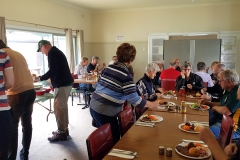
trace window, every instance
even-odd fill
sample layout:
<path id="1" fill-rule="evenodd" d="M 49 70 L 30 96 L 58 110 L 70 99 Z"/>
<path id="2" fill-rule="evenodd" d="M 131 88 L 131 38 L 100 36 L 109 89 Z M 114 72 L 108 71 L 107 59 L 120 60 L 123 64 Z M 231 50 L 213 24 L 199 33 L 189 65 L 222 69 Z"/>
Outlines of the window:
<path id="1" fill-rule="evenodd" d="M 50 41 L 53 45 L 60 49 L 63 53 L 66 53 L 66 40 L 65 36 L 61 35 L 57 35 L 46 33 L 23 31 L 7 29 L 7 42 L 9 47 L 16 51 L 20 52 L 25 58 L 27 62 L 29 68 L 31 72 L 37 74 L 37 75 L 41 75 L 48 71 L 48 63 L 47 56 L 44 56 L 41 52 L 37 52 L 38 46 L 38 42 L 43 39 Z M 74 58 L 77 57 L 76 52 L 75 46 L 76 38 L 73 38 L 74 54 Z M 54 43 L 52 43 L 52 40 L 54 40 Z M 77 62 L 76 60 L 75 58 L 75 62 Z"/>

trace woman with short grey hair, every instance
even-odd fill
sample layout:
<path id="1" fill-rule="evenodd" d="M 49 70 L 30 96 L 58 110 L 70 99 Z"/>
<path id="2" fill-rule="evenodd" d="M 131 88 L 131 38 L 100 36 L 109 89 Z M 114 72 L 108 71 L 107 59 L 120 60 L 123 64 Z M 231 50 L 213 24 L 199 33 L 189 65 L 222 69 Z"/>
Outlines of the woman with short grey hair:
<path id="1" fill-rule="evenodd" d="M 176 80 L 176 87 L 175 87 L 177 91 L 179 91 L 181 87 L 185 86 L 186 91 L 190 92 L 193 91 L 200 91 L 203 87 L 204 89 L 204 84 L 202 78 L 196 74 L 192 73 L 191 74 L 192 67 L 191 63 L 190 63 L 186 61 L 182 64 L 181 74 Z"/>
<path id="2" fill-rule="evenodd" d="M 162 94 L 159 93 L 155 93 L 154 85 L 153 85 L 152 81 L 156 75 L 156 71 L 157 73 L 159 70 L 159 68 L 157 64 L 155 63 L 150 63 L 146 65 L 145 71 L 146 71 L 143 77 L 136 83 L 137 91 L 140 97 L 141 96 L 145 98 L 145 99 L 150 101 L 154 101 L 159 98 L 162 97 Z"/>

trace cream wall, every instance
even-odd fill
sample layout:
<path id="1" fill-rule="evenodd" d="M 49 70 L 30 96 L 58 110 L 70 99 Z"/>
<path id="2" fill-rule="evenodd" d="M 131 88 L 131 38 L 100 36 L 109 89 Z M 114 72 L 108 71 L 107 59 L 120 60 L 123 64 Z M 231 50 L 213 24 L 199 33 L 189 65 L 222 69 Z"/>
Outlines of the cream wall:
<path id="1" fill-rule="evenodd" d="M 61 28 L 71 28 L 75 30 L 79 29 L 84 30 L 84 37 L 86 42 L 91 42 L 91 16 L 90 12 L 66 6 L 46 0 L 1 0 L 0 11 L 0 16 L 4 17 L 7 19 L 21 21 L 25 22 L 38 24 L 50 26 Z M 17 23 L 9 21 L 6 21 L 7 26 L 17 26 L 17 28 L 27 28 L 31 30 L 39 30 L 44 29 L 47 31 L 51 31 L 64 32 L 61 30 L 50 28 L 32 25 L 28 25 L 23 23 Z"/>
<path id="2" fill-rule="evenodd" d="M 99 13 L 92 13 L 92 42 L 91 44 L 94 49 L 86 53 L 99 55 L 103 61 L 108 62 L 116 51 L 117 46 L 121 43 L 116 43 L 116 35 L 124 36 L 124 42 L 129 42 L 135 45 L 138 51 L 136 60 L 134 61 L 133 66 L 135 73 L 135 81 L 139 79 L 142 75 L 147 62 L 148 55 L 147 48 L 148 34 L 155 33 L 171 33 L 194 32 L 208 32 L 231 31 L 240 31 L 240 3 L 236 4 L 226 4 L 211 6 L 201 6 L 187 7 L 157 8 L 149 10 L 142 10 L 122 11 Z M 240 54 L 238 59 L 240 61 Z"/>

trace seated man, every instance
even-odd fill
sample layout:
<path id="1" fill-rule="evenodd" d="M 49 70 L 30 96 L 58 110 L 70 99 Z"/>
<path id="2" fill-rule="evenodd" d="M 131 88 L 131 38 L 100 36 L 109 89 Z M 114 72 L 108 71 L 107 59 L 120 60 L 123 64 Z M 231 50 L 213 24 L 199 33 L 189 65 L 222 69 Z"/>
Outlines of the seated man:
<path id="1" fill-rule="evenodd" d="M 228 113 L 234 119 L 236 127 L 234 128 L 234 132 L 232 138 L 233 139 L 235 139 L 240 138 L 240 123 L 239 119 L 240 113 L 240 102 L 237 98 L 238 85 L 239 79 L 239 75 L 234 71 L 229 70 L 225 70 L 225 71 L 220 72 L 218 76 L 219 78 L 219 82 L 221 86 L 225 91 L 223 96 L 220 100 L 220 102 L 211 102 L 204 100 L 200 100 L 199 103 L 208 105 L 212 107 L 212 110 L 209 110 L 209 120 L 210 130 L 211 130 L 217 139 L 219 136 L 221 124 L 221 117 L 217 117 L 211 112 L 216 112 L 222 115 L 224 113 Z"/>
<path id="2" fill-rule="evenodd" d="M 87 67 L 87 71 L 88 73 L 102 71 L 106 65 L 107 64 L 103 63 L 103 67 L 101 68 L 100 69 L 100 64 L 98 63 L 100 59 L 98 58 L 100 57 L 94 56 L 93 55 L 91 63 L 89 63 Z"/>
<path id="3" fill-rule="evenodd" d="M 182 66 L 182 70 L 181 74 L 176 80 L 176 90 L 179 91 L 184 85 L 185 87 L 187 92 L 194 91 L 200 91 L 203 87 L 204 89 L 204 86 L 203 81 L 201 77 L 193 73 L 191 73 L 192 67 L 190 63 L 185 61 L 186 62 L 183 62 Z"/>
<path id="4" fill-rule="evenodd" d="M 113 56 L 111 62 L 110 60 L 109 65 L 111 64 L 115 64 L 113 63 L 117 62 L 117 56 Z"/>
<path id="5" fill-rule="evenodd" d="M 149 63 L 146 67 L 145 69 L 146 73 L 144 75 L 136 84 L 138 94 L 143 97 L 147 100 L 152 101 L 154 101 L 162 96 L 161 95 L 160 93 L 155 93 L 154 87 L 152 81 L 154 78 L 156 74 L 156 73 L 159 69 L 158 65 L 154 63 Z"/>
<path id="6" fill-rule="evenodd" d="M 210 87 L 204 88 L 200 91 L 203 93 L 202 98 L 208 100 L 212 101 L 213 102 L 219 102 L 223 95 L 224 90 L 223 90 L 218 82 L 218 81 L 217 79 L 217 83 L 215 83 L 213 87 Z M 220 63 L 213 65 L 213 74 L 217 76 L 221 71 L 225 70 L 225 65 Z M 207 92 L 211 94 L 211 96 L 207 96 L 206 94 L 203 94 Z"/>
<path id="7" fill-rule="evenodd" d="M 206 144 L 207 144 L 214 158 L 214 159 L 219 160 L 239 160 L 240 158 L 240 141 L 239 139 L 237 143 L 231 143 L 225 147 L 224 151 L 220 146 L 218 142 L 215 138 L 214 136 L 209 129 L 210 128 L 205 127 L 201 129 L 199 136 L 202 141 Z"/>
<path id="8" fill-rule="evenodd" d="M 79 79 L 84 78 L 85 78 L 87 74 L 87 72 L 88 58 L 86 57 L 82 57 L 81 61 L 75 68 L 74 74 L 77 74 Z M 86 84 L 79 84 L 80 89 L 84 89 L 86 88 Z"/>
<path id="9" fill-rule="evenodd" d="M 172 59 L 169 63 L 170 67 L 167 69 L 162 71 L 160 77 L 160 79 L 175 79 L 179 76 L 180 76 L 181 73 L 179 71 L 175 70 L 176 68 L 176 63 L 175 58 L 173 61 Z"/>
<path id="10" fill-rule="evenodd" d="M 181 69 L 179 65 L 180 65 L 180 60 L 179 59 L 175 59 L 176 65 L 175 71 L 176 70 L 180 72 L 181 72 Z"/>
<path id="11" fill-rule="evenodd" d="M 205 68 L 206 68 L 206 64 L 203 62 L 198 62 L 197 67 L 197 69 L 198 71 L 194 73 L 198 75 L 204 80 L 202 81 L 208 83 L 208 87 L 210 87 L 214 86 L 214 85 L 211 78 L 209 74 L 204 72 Z"/>

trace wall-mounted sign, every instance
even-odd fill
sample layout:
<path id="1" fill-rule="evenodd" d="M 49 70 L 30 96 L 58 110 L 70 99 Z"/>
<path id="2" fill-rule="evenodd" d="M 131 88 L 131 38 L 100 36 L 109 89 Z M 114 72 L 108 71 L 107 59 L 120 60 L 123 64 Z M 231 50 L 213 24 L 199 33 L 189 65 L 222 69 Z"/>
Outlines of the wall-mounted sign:
<path id="1" fill-rule="evenodd" d="M 116 36 L 116 41 L 118 42 L 123 41 L 124 36 Z"/>

